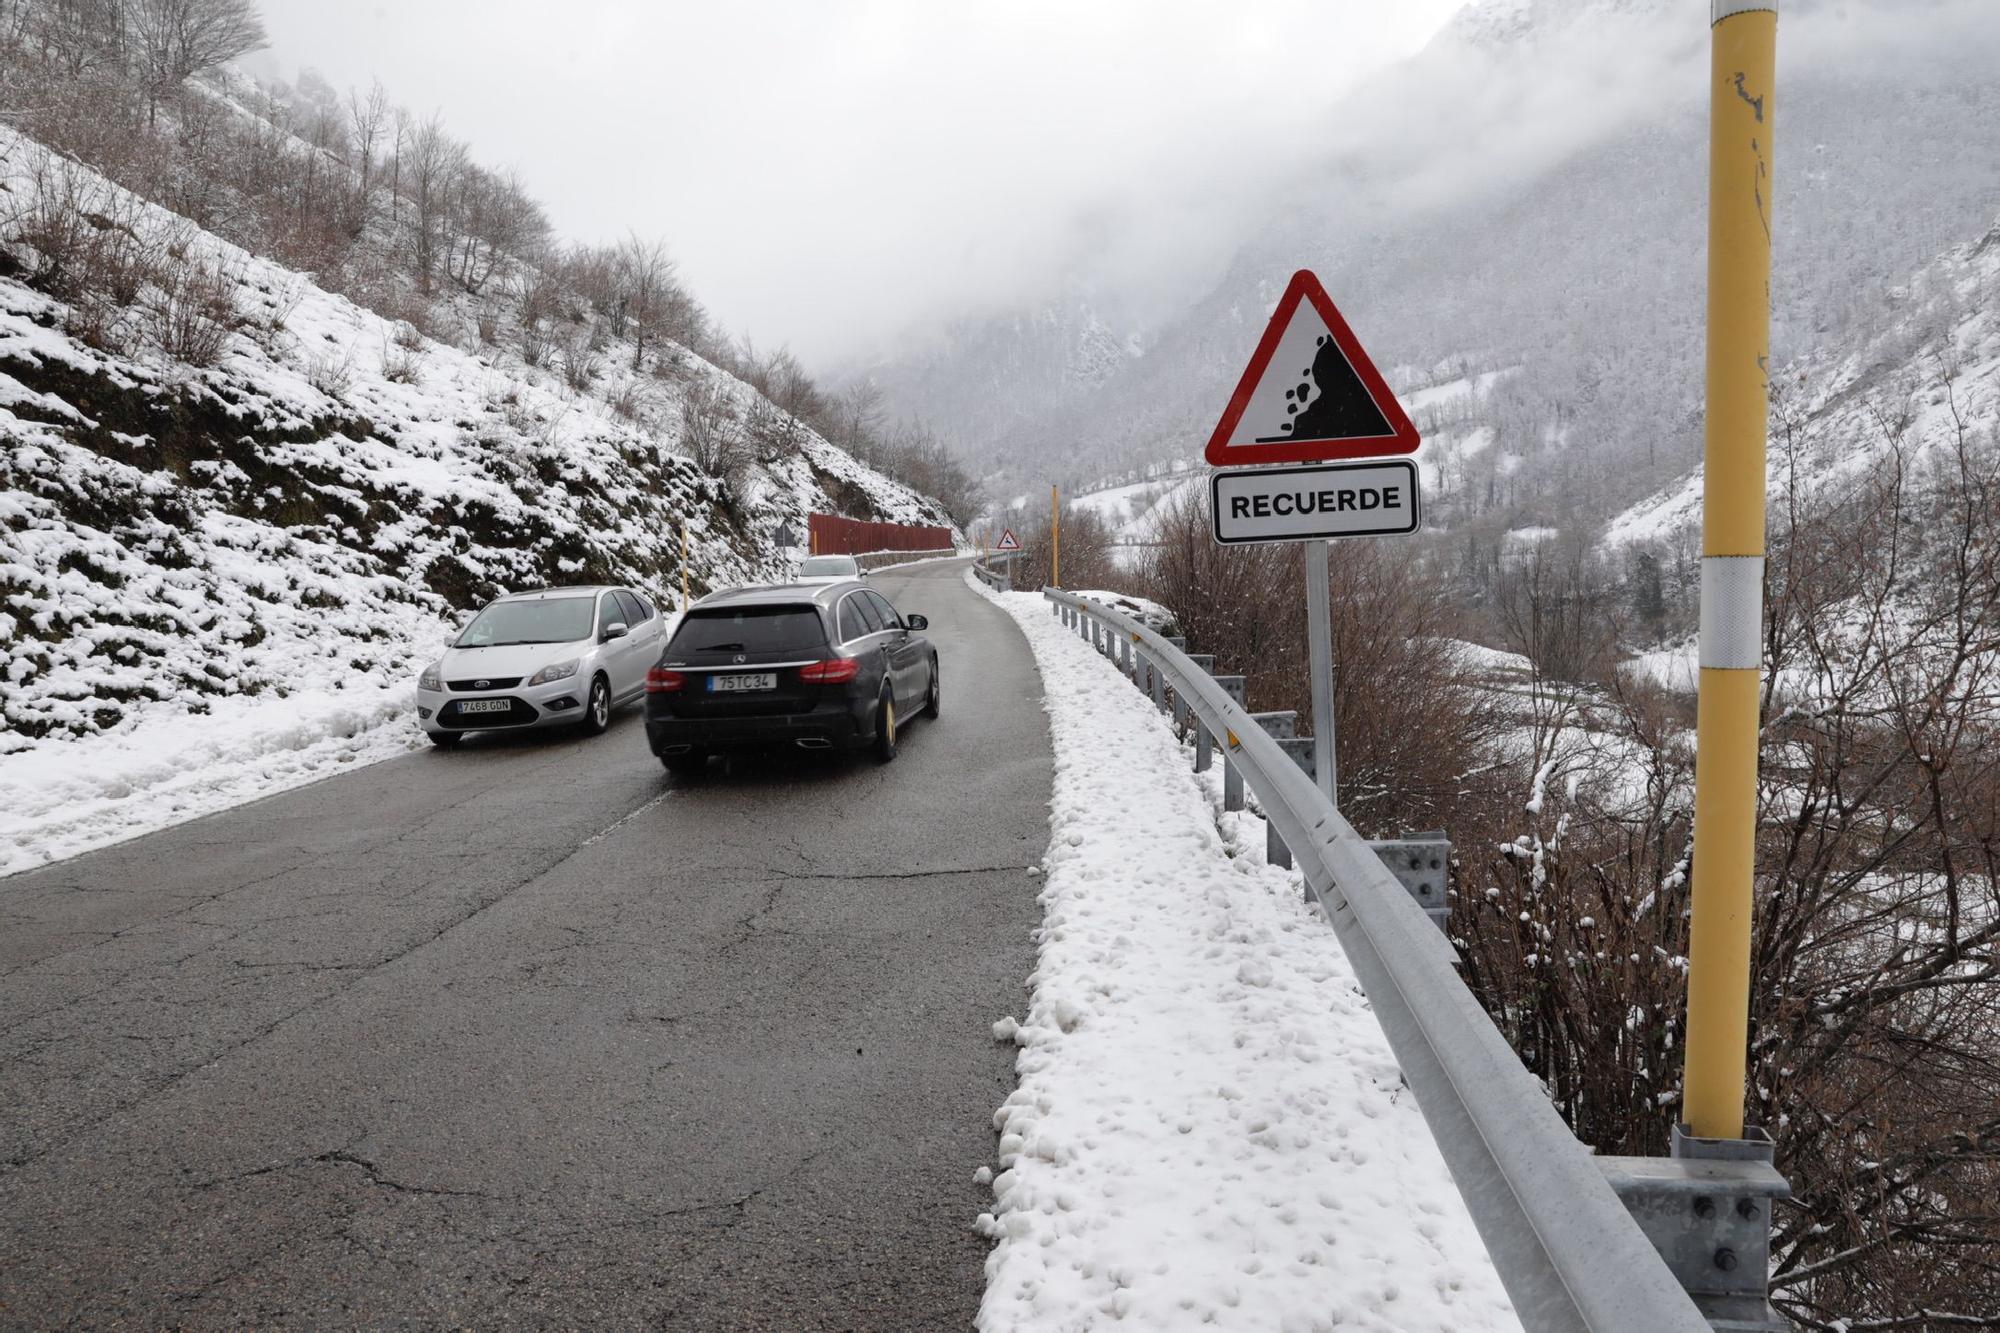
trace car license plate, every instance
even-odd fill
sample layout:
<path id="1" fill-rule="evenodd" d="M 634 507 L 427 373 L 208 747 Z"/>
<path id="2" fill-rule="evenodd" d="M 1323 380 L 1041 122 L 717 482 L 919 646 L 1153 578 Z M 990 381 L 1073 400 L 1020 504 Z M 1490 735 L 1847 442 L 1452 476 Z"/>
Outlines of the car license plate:
<path id="1" fill-rule="evenodd" d="M 738 692 L 772 690 L 776 684 L 776 673 L 756 673 L 754 674 L 711 675 L 707 678 L 709 692 Z"/>
<path id="2" fill-rule="evenodd" d="M 484 713 L 505 713 L 511 710 L 511 701 L 506 699 L 479 699 L 460 701 L 458 705 L 459 714 Z"/>

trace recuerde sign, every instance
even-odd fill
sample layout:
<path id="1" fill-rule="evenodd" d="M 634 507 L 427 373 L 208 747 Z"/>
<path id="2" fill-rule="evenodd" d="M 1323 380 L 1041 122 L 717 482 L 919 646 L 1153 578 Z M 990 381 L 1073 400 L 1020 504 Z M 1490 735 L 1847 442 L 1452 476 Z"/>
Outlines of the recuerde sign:
<path id="1" fill-rule="evenodd" d="M 1215 473 L 1211 479 L 1212 534 L 1218 543 L 1231 544 L 1415 533 L 1420 524 L 1419 480 L 1416 465 L 1407 459 L 1291 468 L 1232 469 Z"/>

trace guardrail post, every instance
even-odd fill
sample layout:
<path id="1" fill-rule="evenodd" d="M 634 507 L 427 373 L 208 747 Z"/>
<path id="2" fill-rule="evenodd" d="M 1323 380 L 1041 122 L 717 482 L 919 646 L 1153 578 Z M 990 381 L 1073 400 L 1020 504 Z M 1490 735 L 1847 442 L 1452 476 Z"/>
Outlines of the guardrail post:
<path id="1" fill-rule="evenodd" d="M 1224 766 L 1224 811 L 1241 811 L 1245 805 L 1242 773 L 1238 766 L 1231 760 L 1226 743 L 1221 747 Z M 1242 706 L 1246 696 L 1246 679 L 1243 675 L 1214 676 L 1216 682 L 1238 706 Z"/>
<path id="2" fill-rule="evenodd" d="M 1703 1314 L 1716 1329 L 1788 1331 L 1791 1327 L 1768 1302 L 1769 1230 L 1773 1200 L 1791 1196 L 1790 1186 L 1773 1165 L 1774 1145 L 1767 1132 L 1746 1126 L 1744 1139 L 1694 1138 L 1685 1124 L 1675 1124 L 1668 1158 L 1606 1156 L 1595 1159 L 1606 1179 Z"/>
<path id="3" fill-rule="evenodd" d="M 1311 742 L 1296 739 L 1297 713 L 1293 709 L 1251 714 L 1252 719 L 1296 761 L 1303 759 L 1301 766 L 1310 776 Z M 1293 865 L 1293 858 L 1273 823 L 1266 817 L 1266 862 L 1289 870 Z"/>
<path id="4" fill-rule="evenodd" d="M 1419 834 L 1405 839 L 1369 840 L 1368 845 L 1442 933 L 1447 931 L 1449 910 L 1446 890 L 1451 843 L 1443 831 Z"/>
<path id="5" fill-rule="evenodd" d="M 1186 726 L 1192 715 L 1185 700 L 1176 690 L 1174 702 L 1173 720 L 1177 728 Z M 1198 669 L 1212 676 L 1215 661 L 1214 656 L 1209 654 L 1194 654 L 1189 656 L 1190 662 Z M 1196 771 L 1200 771 L 1206 765 L 1198 763 Z"/>

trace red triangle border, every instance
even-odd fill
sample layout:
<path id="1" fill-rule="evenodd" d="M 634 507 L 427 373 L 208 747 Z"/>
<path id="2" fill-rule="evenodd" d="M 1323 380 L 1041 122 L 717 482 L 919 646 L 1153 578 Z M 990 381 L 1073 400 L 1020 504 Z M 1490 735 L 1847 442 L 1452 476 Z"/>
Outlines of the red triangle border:
<path id="1" fill-rule="evenodd" d="M 1206 461 L 1214 466 L 1309 462 L 1406 454 L 1418 451 L 1421 436 L 1315 275 L 1304 268 L 1293 274 L 1205 450 Z M 1391 435 L 1325 440 L 1290 440 L 1274 443 L 1228 444 L 1300 303 L 1309 299 L 1391 429 Z"/>

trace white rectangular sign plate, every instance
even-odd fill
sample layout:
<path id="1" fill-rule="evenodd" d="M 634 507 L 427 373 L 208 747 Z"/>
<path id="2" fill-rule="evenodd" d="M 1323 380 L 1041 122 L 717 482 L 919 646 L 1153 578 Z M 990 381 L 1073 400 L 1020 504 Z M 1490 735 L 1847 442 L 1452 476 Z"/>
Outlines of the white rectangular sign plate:
<path id="1" fill-rule="evenodd" d="M 1401 459 L 1282 468 L 1233 468 L 1215 472 L 1211 479 L 1211 517 L 1214 540 L 1221 544 L 1259 543 L 1415 533 L 1421 524 L 1417 469 L 1413 461 Z"/>

